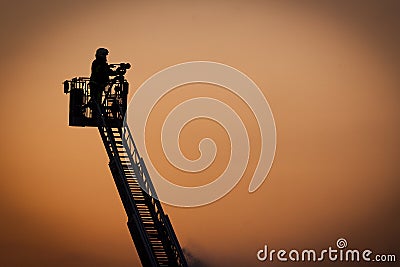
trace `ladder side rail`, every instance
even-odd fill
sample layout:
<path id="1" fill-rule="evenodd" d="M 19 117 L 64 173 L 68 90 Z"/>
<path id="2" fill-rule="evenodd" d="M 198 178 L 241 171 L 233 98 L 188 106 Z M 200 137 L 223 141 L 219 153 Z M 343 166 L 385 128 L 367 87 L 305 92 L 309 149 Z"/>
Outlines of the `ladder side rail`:
<path id="1" fill-rule="evenodd" d="M 145 184 L 149 187 L 144 188 L 151 193 L 152 201 L 153 205 L 156 209 L 158 217 L 157 220 L 165 227 L 166 231 L 163 235 L 167 237 L 170 249 L 172 249 L 176 259 L 179 261 L 180 266 L 187 266 L 187 264 L 184 255 L 170 221 L 168 217 L 164 212 L 161 204 L 158 198 L 151 180 L 145 164 L 142 157 L 140 157 L 139 153 L 135 144 L 131 133 L 129 127 L 125 126 L 124 129 L 128 136 L 124 136 L 125 141 L 128 145 L 128 155 L 132 162 L 132 166 L 135 166 L 134 171 L 138 174 L 137 177 L 145 180 Z"/>
<path id="2" fill-rule="evenodd" d="M 130 197 L 124 198 L 129 200 L 129 205 L 124 205 L 127 212 L 130 208 L 133 211 L 134 221 L 139 233 L 145 249 L 147 258 L 150 262 L 151 266 L 158 266 L 157 261 L 153 253 L 148 236 L 144 227 L 141 223 L 141 219 L 136 207 L 134 200 L 131 196 L 131 193 L 128 185 L 126 184 L 125 179 L 120 179 L 122 180 L 123 190 L 121 190 L 124 195 Z M 96 105 L 104 128 L 106 131 L 108 140 L 110 143 L 113 157 L 109 160 L 114 162 L 120 178 L 125 176 L 121 162 L 113 135 L 111 128 L 107 126 L 106 120 L 103 113 L 104 109 L 97 103 Z M 128 213 L 128 224 L 131 218 Z M 135 240 L 132 235 L 133 240 Z M 106 141 L 106 139 L 102 140 Z M 106 142 L 105 146 L 107 146 Z"/>
<path id="3" fill-rule="evenodd" d="M 120 132 L 122 139 L 122 141 L 134 171 L 139 184 L 151 198 L 151 202 L 156 212 L 154 220 L 160 227 L 157 227 L 164 233 L 160 233 L 163 237 L 167 246 L 166 249 L 174 254 L 174 262 L 178 264 L 178 266 L 187 266 L 186 260 L 168 216 L 164 212 L 161 204 L 156 193 L 155 189 L 143 159 L 139 153 L 130 130 L 126 125 Z M 111 88 L 117 84 L 113 83 L 105 94 L 110 94 L 113 88 Z M 122 113 L 121 106 L 119 106 L 120 115 Z M 107 101 L 106 95 L 104 101 Z"/>
<path id="4" fill-rule="evenodd" d="M 143 158 L 139 156 L 139 163 L 141 168 L 142 176 L 144 176 L 144 179 L 145 183 L 149 189 L 151 194 L 150 194 L 153 198 L 158 199 L 158 197 L 152 182 L 149 175 L 145 164 Z M 160 208 L 161 209 L 162 209 L 161 205 Z"/>
<path id="5" fill-rule="evenodd" d="M 178 264 L 180 265 L 178 266 L 186 267 L 188 266 L 186 260 L 186 259 L 180 245 L 177 237 L 171 223 L 169 219 L 169 216 L 165 214 L 161 214 L 162 218 L 163 216 L 162 221 L 163 221 L 169 236 L 172 240 L 171 240 L 173 244 L 175 244 L 174 248 L 175 257 L 179 260 Z"/>
<path id="6" fill-rule="evenodd" d="M 162 206 L 159 200 L 154 198 L 152 198 L 152 205 L 155 207 L 157 215 L 157 221 L 162 224 L 162 228 L 164 232 L 163 235 L 167 240 L 166 241 L 169 246 L 169 250 L 174 254 L 174 258 L 175 258 L 179 265 L 177 266 L 187 266 L 186 260 L 185 258 L 177 237 L 174 231 L 168 215 L 163 212 Z"/>
<path id="7" fill-rule="evenodd" d="M 136 176 L 138 182 L 142 189 L 149 195 L 150 189 L 144 179 L 142 169 L 140 166 L 140 156 L 137 149 L 135 144 L 132 138 L 129 138 L 129 129 L 126 125 L 124 128 L 123 126 L 123 143 L 124 145 L 130 161 L 131 161 L 131 165 L 134 169 L 134 170 L 137 175 Z M 125 135 L 128 133 L 128 136 Z"/>
<path id="8" fill-rule="evenodd" d="M 115 182 L 127 215 L 128 219 L 127 225 L 132 239 L 135 245 L 142 264 L 143 266 L 147 266 L 158 267 L 158 265 L 155 261 L 154 254 L 149 252 L 148 243 L 146 240 L 147 233 L 143 233 L 143 229 L 141 229 L 142 224 L 140 222 L 141 219 L 139 215 L 130 203 L 130 195 L 127 195 L 124 189 L 123 182 L 123 178 L 121 178 L 119 173 L 117 169 L 114 164 L 110 164 L 110 169 L 112 173 Z"/>
<path id="9" fill-rule="evenodd" d="M 183 253 L 181 249 L 177 240 L 176 236 L 171 228 L 172 227 L 169 220 L 165 218 L 169 218 L 164 212 L 161 204 L 157 199 L 146 193 L 146 197 L 151 204 L 152 205 L 151 214 L 156 225 L 159 230 L 160 237 L 162 238 L 163 242 L 162 242 L 166 250 L 169 251 L 169 261 L 174 263 L 174 267 L 178 262 L 178 266 L 188 266 L 181 263 L 186 261 L 182 257 Z M 140 170 L 138 164 L 133 162 L 131 164 L 138 178 L 144 175 L 148 176 L 147 170 L 142 168 Z M 142 158 L 140 158 L 141 164 L 145 169 L 145 166 Z M 144 183 L 139 181 L 139 185 Z M 149 178 L 147 181 L 151 181 Z M 143 179 L 138 179 L 140 181 Z"/>
<path id="10" fill-rule="evenodd" d="M 98 129 L 104 145 L 108 156 L 110 161 L 111 161 L 112 157 L 113 159 L 113 154 L 111 149 L 109 145 L 107 145 L 107 139 L 108 137 L 106 135 L 104 129 L 103 131 L 103 126 L 99 126 Z"/>
<path id="11" fill-rule="evenodd" d="M 142 172 L 139 165 L 139 156 L 137 152 L 135 144 L 132 141 L 132 139 L 126 137 L 125 134 L 127 132 L 126 129 L 130 130 L 129 129 L 128 127 L 123 127 L 122 141 L 132 166 L 133 170 L 136 174 L 136 178 L 139 184 L 143 190 L 147 193 L 148 189 L 143 179 Z"/>
<path id="12" fill-rule="evenodd" d="M 139 171 L 138 176 L 143 180 L 142 184 L 145 186 L 143 188 L 146 192 L 148 194 L 155 198 L 158 198 L 152 182 L 145 168 L 145 165 L 143 160 L 139 153 L 133 138 L 130 130 L 128 126 L 126 126 L 122 129 L 124 129 L 124 141 L 129 149 L 128 151 L 130 156 L 135 164 L 139 167 Z"/>
<path id="13" fill-rule="evenodd" d="M 163 243 L 168 246 L 165 248 L 172 254 L 167 255 L 174 255 L 169 258 L 175 265 L 183 267 L 187 266 L 186 260 L 178 240 L 176 236 L 171 223 L 168 216 L 164 212 L 161 204 L 159 200 L 149 196 L 151 203 L 154 207 L 157 218 L 155 220 L 160 227 L 160 231 L 162 231 L 161 235 L 164 241 Z"/>

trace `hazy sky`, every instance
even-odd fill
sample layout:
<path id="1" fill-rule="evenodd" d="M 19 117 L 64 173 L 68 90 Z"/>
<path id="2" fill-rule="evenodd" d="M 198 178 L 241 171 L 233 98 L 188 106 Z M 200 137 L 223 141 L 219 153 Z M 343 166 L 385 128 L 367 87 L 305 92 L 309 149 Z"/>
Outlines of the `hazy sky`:
<path id="1" fill-rule="evenodd" d="M 131 95 L 150 76 L 168 66 L 192 60 L 216 61 L 235 67 L 249 76 L 261 88 L 273 111 L 277 129 L 277 147 L 275 161 L 266 181 L 254 194 L 248 194 L 247 189 L 257 162 L 257 136 L 251 136 L 252 154 L 244 177 L 232 192 L 217 202 L 198 208 L 178 208 L 164 205 L 183 248 L 209 266 L 264 266 L 270 264 L 257 262 L 256 253 L 266 244 L 273 249 L 312 248 L 321 249 L 333 246 L 338 238 L 346 238 L 351 248 L 370 249 L 377 253 L 397 254 L 399 259 L 399 188 L 400 168 L 398 163 L 400 127 L 399 122 L 399 45 L 400 5 L 396 1 L 296 1 L 106 1 L 2 1 L 0 23 L 2 61 L 0 65 L 1 88 L 0 137 L 1 148 L 0 225 L 0 265 L 13 267 L 26 266 L 137 266 L 139 262 L 126 225 L 126 217 L 107 165 L 108 160 L 96 128 L 68 128 L 68 97 L 62 93 L 62 81 L 77 76 L 88 76 L 95 49 L 104 46 L 110 50 L 109 62 L 127 61 L 133 65 L 127 76 L 131 84 Z M 196 157 L 198 140 L 205 137 L 214 137 L 219 149 L 215 165 L 193 178 L 171 168 L 162 155 L 159 131 L 165 114 L 180 101 L 202 95 L 218 98 L 233 106 L 241 105 L 236 98 L 211 85 L 185 86 L 165 97 L 151 116 L 149 150 L 160 171 L 179 182 L 190 184 L 212 181 L 223 170 L 229 155 L 223 148 L 229 146 L 227 136 L 219 126 L 207 120 L 200 120 L 183 129 L 181 143 L 188 157 Z M 246 126 L 251 134 L 253 126 L 251 119 Z M 320 266 L 331 266 L 329 261 Z"/>

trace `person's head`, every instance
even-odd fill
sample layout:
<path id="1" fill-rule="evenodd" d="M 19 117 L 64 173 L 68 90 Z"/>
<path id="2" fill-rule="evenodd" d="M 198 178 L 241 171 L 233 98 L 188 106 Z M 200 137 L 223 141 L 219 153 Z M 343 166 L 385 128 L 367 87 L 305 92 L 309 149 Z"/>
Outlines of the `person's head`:
<path id="1" fill-rule="evenodd" d="M 107 60 L 106 59 L 108 58 L 106 58 L 109 53 L 109 51 L 105 48 L 99 48 L 96 50 L 96 54 L 95 55 L 97 59 Z"/>

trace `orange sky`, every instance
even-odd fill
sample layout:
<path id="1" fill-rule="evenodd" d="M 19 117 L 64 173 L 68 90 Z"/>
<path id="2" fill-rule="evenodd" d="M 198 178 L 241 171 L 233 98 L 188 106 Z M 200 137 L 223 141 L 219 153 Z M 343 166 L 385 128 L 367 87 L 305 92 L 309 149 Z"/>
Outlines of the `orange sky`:
<path id="1" fill-rule="evenodd" d="M 378 253 L 395 253 L 399 257 L 399 147 L 399 48 L 400 42 L 398 30 L 400 5 L 394 1 L 381 1 L 371 5 L 361 1 L 260 1 L 156 1 L 144 4 L 137 1 L 70 1 L 61 3 L 41 0 L 2 3 L 1 29 L 2 39 L 0 118 L 3 130 L 0 134 L 1 151 L 0 222 L 0 266 L 137 266 L 139 262 L 126 225 L 126 217 L 107 166 L 108 160 L 96 128 L 68 128 L 68 99 L 62 92 L 61 81 L 77 76 L 88 76 L 95 49 L 103 45 L 110 50 L 109 62 L 128 61 L 134 66 L 126 75 L 131 85 L 131 95 L 150 76 L 168 66 L 192 60 L 216 61 L 235 67 L 249 76 L 262 90 L 272 109 L 277 129 L 277 147 L 275 161 L 266 181 L 255 193 L 249 194 L 247 190 L 257 158 L 253 153 L 244 177 L 232 192 L 217 202 L 198 208 L 180 208 L 165 206 L 182 246 L 208 266 L 266 266 L 256 260 L 256 252 L 266 244 L 275 249 L 325 248 L 334 244 L 338 238 L 345 237 L 353 248 L 369 248 Z M 153 114 L 150 154 L 157 155 L 161 152 L 158 131 L 163 115 L 177 101 L 204 94 L 215 97 L 220 93 L 213 85 L 186 86 L 166 97 L 159 107 L 160 115 Z M 217 125 L 204 120 L 184 128 L 181 141 L 188 156 L 196 157 L 198 140 L 205 136 L 195 134 L 207 128 L 219 147 L 227 147 L 227 138 Z M 198 176 L 195 183 L 210 181 L 223 170 L 227 155 L 220 149 L 215 166 Z M 161 157 L 156 162 L 161 171 L 184 183 L 191 183 L 186 176 L 179 177 Z M 233 106 L 238 101 L 226 95 L 221 97 Z M 251 140 L 256 147 L 257 136 Z"/>

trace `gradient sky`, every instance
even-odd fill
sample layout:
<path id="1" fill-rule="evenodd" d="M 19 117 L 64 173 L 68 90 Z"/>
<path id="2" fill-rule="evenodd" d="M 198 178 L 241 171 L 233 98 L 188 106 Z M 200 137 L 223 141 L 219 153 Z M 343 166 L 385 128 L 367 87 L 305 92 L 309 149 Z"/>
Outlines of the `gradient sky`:
<path id="1" fill-rule="evenodd" d="M 400 136 L 399 113 L 400 7 L 397 1 L 299 1 L 25 1 L 1 1 L 0 32 L 2 36 L 0 119 L 2 130 L 0 134 L 1 151 L 0 222 L 0 266 L 38 266 L 138 266 L 139 262 L 126 225 L 126 217 L 107 165 L 108 160 L 96 128 L 68 128 L 68 98 L 62 92 L 62 81 L 77 76 L 88 76 L 95 49 L 104 46 L 110 50 L 109 62 L 127 61 L 133 65 L 127 76 L 131 86 L 130 96 L 150 76 L 168 66 L 192 60 L 203 60 L 220 62 L 239 69 L 256 82 L 269 102 L 275 118 L 278 139 L 275 161 L 266 181 L 254 194 L 248 194 L 247 189 L 257 162 L 257 136 L 252 137 L 253 153 L 244 177 L 232 192 L 217 202 L 198 208 L 178 208 L 164 205 L 183 248 L 206 266 L 266 266 L 256 260 L 256 252 L 266 244 L 273 249 L 311 248 L 320 249 L 335 245 L 337 238 L 345 237 L 351 248 L 370 249 L 377 253 L 394 253 L 400 258 L 399 234 Z M 179 101 L 201 95 L 217 97 L 234 106 L 240 105 L 238 100 L 210 85 L 193 85 L 180 88 L 164 98 L 149 125 L 153 132 L 148 147 L 160 170 L 178 182 L 194 184 L 210 181 L 223 170 L 227 160 L 227 153 L 220 149 L 214 166 L 197 177 L 186 177 L 163 160 L 158 132 L 164 115 Z M 217 124 L 200 119 L 184 129 L 181 140 L 186 156 L 195 158 L 198 154 L 197 145 L 205 128 L 220 147 L 226 147 L 228 138 Z M 343 266 L 345 264 L 325 262 L 322 266 Z M 246 125 L 251 133 L 254 122 L 250 118 Z M 250 112 L 243 106 L 244 117 Z M 285 267 L 290 263 L 276 264 Z"/>

